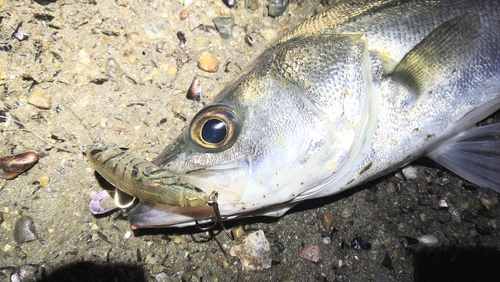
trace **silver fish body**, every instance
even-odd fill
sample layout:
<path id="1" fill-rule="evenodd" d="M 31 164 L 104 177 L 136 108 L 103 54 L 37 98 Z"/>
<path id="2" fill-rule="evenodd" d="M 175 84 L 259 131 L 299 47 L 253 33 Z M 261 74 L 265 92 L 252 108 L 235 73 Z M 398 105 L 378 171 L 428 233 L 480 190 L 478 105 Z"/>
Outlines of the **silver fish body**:
<path id="1" fill-rule="evenodd" d="M 280 39 L 267 50 L 242 74 L 222 90 L 212 103 L 197 113 L 186 130 L 152 162 L 207 194 L 216 190 L 221 217 L 229 219 L 254 215 L 280 216 L 300 201 L 331 195 L 360 184 L 389 172 L 422 156 L 429 156 L 463 177 L 482 186 L 500 191 L 500 125 L 492 125 L 476 128 L 475 124 L 500 108 L 500 3 L 494 1 L 439 0 L 393 1 L 356 1 L 340 6 L 308 21 Z M 195 220 L 209 219 L 172 211 L 172 207 L 145 200 L 130 213 L 130 220 L 136 228 L 193 225 Z M 466 166 L 462 158 L 469 160 Z"/>

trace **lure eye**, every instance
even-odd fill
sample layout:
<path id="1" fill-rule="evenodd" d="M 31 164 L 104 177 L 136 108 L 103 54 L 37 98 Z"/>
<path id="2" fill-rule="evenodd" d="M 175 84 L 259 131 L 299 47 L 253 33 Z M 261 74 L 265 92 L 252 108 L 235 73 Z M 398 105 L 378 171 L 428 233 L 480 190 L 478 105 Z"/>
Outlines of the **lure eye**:
<path id="1" fill-rule="evenodd" d="M 190 135 L 191 139 L 196 145 L 206 149 L 224 149 L 232 145 L 235 141 L 239 132 L 239 128 L 238 119 L 234 110 L 230 107 L 226 105 L 214 104 L 203 109 L 194 117 L 190 127 Z"/>

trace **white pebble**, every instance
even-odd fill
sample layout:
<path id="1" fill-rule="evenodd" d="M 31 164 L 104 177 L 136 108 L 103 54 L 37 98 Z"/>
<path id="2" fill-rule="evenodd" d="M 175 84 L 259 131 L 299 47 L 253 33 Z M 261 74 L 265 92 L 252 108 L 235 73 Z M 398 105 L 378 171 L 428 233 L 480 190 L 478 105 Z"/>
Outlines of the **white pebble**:
<path id="1" fill-rule="evenodd" d="M 417 240 L 422 243 L 426 245 L 433 245 L 438 243 L 438 241 L 436 237 L 432 235 L 423 235 L 419 237 L 418 236 Z"/>
<path id="2" fill-rule="evenodd" d="M 275 29 L 271 28 L 264 28 L 259 31 L 260 35 L 266 40 L 270 42 L 277 38 L 278 34 L 278 33 Z"/>
<path id="3" fill-rule="evenodd" d="M 416 167 L 410 166 L 408 166 L 402 170 L 403 173 L 406 178 L 406 179 L 411 180 L 409 179 L 414 179 L 418 177 L 418 172 Z"/>

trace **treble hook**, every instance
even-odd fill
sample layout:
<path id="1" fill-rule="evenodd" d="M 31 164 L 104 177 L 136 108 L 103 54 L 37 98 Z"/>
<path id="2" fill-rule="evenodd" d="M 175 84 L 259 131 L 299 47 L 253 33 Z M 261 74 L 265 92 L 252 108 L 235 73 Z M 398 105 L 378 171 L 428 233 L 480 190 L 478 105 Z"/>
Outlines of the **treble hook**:
<path id="1" fill-rule="evenodd" d="M 210 226 L 206 227 L 201 227 L 198 221 L 195 218 L 195 223 L 197 228 L 202 231 L 207 231 L 213 229 L 217 224 L 221 224 L 220 225 L 225 232 L 228 237 L 232 240 L 234 240 L 234 238 L 233 234 L 228 231 L 223 224 L 223 220 L 221 216 L 217 201 L 218 195 L 217 191 L 212 191 L 207 200 L 208 205 L 213 207 L 214 213 L 216 215 L 216 219 L 214 223 Z"/>

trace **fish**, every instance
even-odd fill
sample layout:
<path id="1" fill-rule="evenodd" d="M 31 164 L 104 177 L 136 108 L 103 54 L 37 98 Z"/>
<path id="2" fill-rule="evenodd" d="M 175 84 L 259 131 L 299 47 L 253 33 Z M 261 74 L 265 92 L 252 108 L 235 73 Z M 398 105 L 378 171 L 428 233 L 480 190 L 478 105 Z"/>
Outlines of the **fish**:
<path id="1" fill-rule="evenodd" d="M 472 183 L 500 192 L 500 124 L 476 125 L 500 108 L 500 3 L 494 0 L 475 1 L 459 0 L 364 0 L 345 3 L 313 17 L 279 38 L 251 63 L 249 67 L 223 88 L 215 98 L 195 115 L 185 130 L 152 161 L 142 160 L 139 167 L 130 153 L 121 160 L 105 157 L 108 152 L 117 148 L 99 147 L 89 151 L 88 156 L 95 169 L 119 189 L 142 200 L 128 213 L 132 228 L 178 227 L 253 216 L 280 217 L 299 202 L 332 195 L 360 185 L 396 170 L 419 158 L 428 157 Z M 195 193 L 199 204 L 191 206 L 161 202 L 165 195 L 177 199 L 187 191 Z M 172 179 L 151 190 L 148 182 L 154 183 L 157 178 L 147 171 L 159 171 L 161 178 Z M 135 179 L 138 174 L 145 177 L 139 184 Z M 146 197 L 142 196 L 143 191 L 152 192 Z"/>

